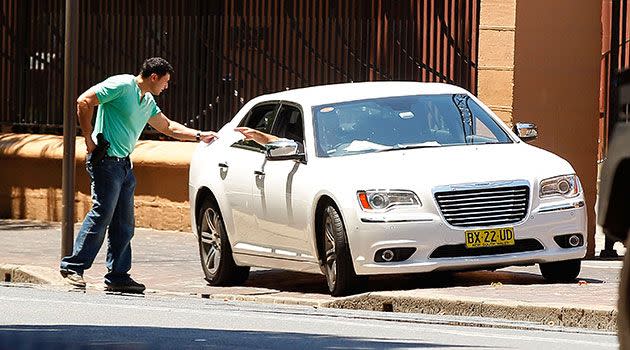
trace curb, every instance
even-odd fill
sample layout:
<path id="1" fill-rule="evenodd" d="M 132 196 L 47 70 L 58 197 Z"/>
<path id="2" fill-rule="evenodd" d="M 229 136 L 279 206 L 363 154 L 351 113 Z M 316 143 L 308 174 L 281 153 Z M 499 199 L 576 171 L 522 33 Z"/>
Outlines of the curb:
<path id="1" fill-rule="evenodd" d="M 296 305 L 302 306 L 321 307 L 328 307 L 328 302 L 315 299 L 300 298 L 283 296 L 263 295 L 246 295 L 224 294 L 200 294 L 200 297 L 214 300 L 233 301 L 254 302 L 258 303 L 273 304 Z"/>
<path id="2" fill-rule="evenodd" d="M 50 285 L 55 285 L 64 284 L 63 278 L 59 275 L 58 271 L 45 267 L 21 265 L 4 264 L 0 264 L 0 275 L 3 282 L 22 283 L 26 283 Z"/>
<path id="3" fill-rule="evenodd" d="M 600 309 L 570 308 L 552 305 L 520 302 L 471 300 L 437 297 L 433 298 L 401 296 L 394 297 L 375 292 L 341 299 L 323 304 L 323 306 L 332 308 L 411 313 L 438 315 L 465 316 L 495 318 L 530 322 L 548 326 L 572 327 L 617 332 L 617 311 L 604 308 Z"/>
<path id="4" fill-rule="evenodd" d="M 362 294 L 341 298 L 331 301 L 323 301 L 315 299 L 268 295 L 245 295 L 213 293 L 191 294 L 207 299 L 229 301 L 240 301 L 270 304 L 277 304 L 373 311 L 457 316 L 480 317 L 528 322 L 536 325 L 570 327 L 613 332 L 617 332 L 617 311 L 606 307 L 580 308 L 563 307 L 557 304 L 549 304 L 476 299 L 448 298 L 437 296 L 433 298 L 429 297 L 394 296 L 385 292 L 369 292 Z M 51 285 L 66 285 L 59 272 L 48 267 L 0 264 L 0 274 L 5 282 Z M 152 293 L 163 293 L 159 290 L 151 290 Z M 164 294 L 176 294 L 168 292 Z"/>

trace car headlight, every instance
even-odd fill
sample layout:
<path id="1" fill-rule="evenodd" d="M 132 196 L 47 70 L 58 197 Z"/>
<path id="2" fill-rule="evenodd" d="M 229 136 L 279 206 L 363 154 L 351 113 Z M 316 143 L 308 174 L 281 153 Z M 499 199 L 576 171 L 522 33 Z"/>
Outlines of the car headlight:
<path id="1" fill-rule="evenodd" d="M 540 191 L 539 195 L 541 199 L 542 198 L 552 196 L 561 196 L 569 198 L 577 196 L 581 193 L 581 186 L 578 177 L 575 175 L 565 175 L 546 179 L 541 181 L 540 186 Z"/>
<path id="2" fill-rule="evenodd" d="M 415 193 L 411 191 L 401 190 L 368 190 L 366 191 L 358 191 L 357 195 L 361 208 L 366 211 L 383 211 L 396 206 L 411 206 L 415 205 L 418 206 L 422 205 L 419 199 Z"/>

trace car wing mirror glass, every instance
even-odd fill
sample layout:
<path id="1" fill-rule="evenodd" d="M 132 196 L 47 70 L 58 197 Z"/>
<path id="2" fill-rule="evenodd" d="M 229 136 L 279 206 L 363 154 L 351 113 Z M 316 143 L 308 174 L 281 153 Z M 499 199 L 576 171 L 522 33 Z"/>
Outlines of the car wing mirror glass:
<path id="1" fill-rule="evenodd" d="M 269 160 L 288 160 L 290 159 L 299 160 L 303 159 L 304 155 L 298 142 L 291 140 L 284 139 L 269 143 L 265 145 L 266 158 Z"/>
<path id="2" fill-rule="evenodd" d="M 538 134 L 537 126 L 533 123 L 523 122 L 518 122 L 514 124 L 513 131 L 524 141 L 531 141 L 537 138 Z"/>

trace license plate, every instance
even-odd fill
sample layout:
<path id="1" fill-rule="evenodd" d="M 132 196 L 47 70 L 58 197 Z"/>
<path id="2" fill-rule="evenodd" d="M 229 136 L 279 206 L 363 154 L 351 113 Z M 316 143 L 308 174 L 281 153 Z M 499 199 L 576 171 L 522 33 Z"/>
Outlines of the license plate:
<path id="1" fill-rule="evenodd" d="M 467 249 L 468 248 L 488 247 L 514 245 L 515 244 L 514 237 L 514 229 L 510 226 L 505 228 L 499 228 L 476 230 L 469 230 L 465 231 L 465 240 Z"/>

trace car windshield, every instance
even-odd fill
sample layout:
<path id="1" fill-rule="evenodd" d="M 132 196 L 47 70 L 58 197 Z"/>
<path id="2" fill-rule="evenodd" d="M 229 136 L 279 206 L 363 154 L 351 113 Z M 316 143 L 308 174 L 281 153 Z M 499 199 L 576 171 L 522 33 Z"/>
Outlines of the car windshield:
<path id="1" fill-rule="evenodd" d="M 467 94 L 441 94 L 439 95 L 422 95 L 404 96 L 370 99 L 317 106 L 313 107 L 314 125 L 316 132 L 316 140 L 317 152 L 320 157 L 333 157 L 359 153 L 379 152 L 403 149 L 477 144 L 512 143 L 511 139 L 492 117 Z"/>

